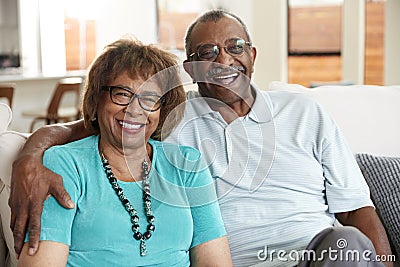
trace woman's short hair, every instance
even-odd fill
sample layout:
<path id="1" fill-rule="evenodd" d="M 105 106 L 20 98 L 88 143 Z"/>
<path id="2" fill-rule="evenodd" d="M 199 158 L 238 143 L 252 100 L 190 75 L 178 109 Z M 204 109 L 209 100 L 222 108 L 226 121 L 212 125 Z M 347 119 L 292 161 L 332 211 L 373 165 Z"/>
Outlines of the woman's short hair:
<path id="1" fill-rule="evenodd" d="M 108 85 L 112 82 L 120 75 L 126 72 L 132 79 L 141 78 L 145 80 L 151 79 L 157 82 L 162 91 L 164 100 L 160 110 L 160 117 L 158 126 L 151 138 L 157 140 L 165 139 L 172 131 L 182 119 L 184 110 L 184 104 L 186 97 L 179 74 L 179 69 L 177 65 L 177 57 L 173 54 L 159 48 L 153 45 L 144 45 L 140 41 L 128 38 L 124 38 L 116 41 L 106 46 L 104 50 L 91 65 L 85 82 L 82 105 L 82 110 L 85 126 L 89 130 L 96 133 L 100 131 L 96 113 L 102 90 L 101 87 Z M 167 116 L 173 111 L 173 116 L 168 116 L 168 123 L 165 123 Z"/>

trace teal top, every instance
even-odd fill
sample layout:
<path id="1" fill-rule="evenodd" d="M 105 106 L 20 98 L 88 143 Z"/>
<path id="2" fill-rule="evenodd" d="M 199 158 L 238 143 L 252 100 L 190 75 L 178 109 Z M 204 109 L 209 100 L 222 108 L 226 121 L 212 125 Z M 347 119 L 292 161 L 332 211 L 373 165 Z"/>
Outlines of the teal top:
<path id="1" fill-rule="evenodd" d="M 73 209 L 65 209 L 52 197 L 45 201 L 42 219 L 41 240 L 50 240 L 70 245 L 70 250 L 67 266 L 186 266 L 190 266 L 189 250 L 193 247 L 226 234 L 215 193 L 214 185 L 207 166 L 205 166 L 200 153 L 194 148 L 149 140 L 153 150 L 152 168 L 149 175 L 152 200 L 152 208 L 155 219 L 155 230 L 151 238 L 146 241 L 147 256 L 140 256 L 140 242 L 134 239 L 130 217 L 109 183 L 100 159 L 98 148 L 99 136 L 92 136 L 81 140 L 48 149 L 43 157 L 44 165 L 63 177 L 64 186 L 77 206 Z M 146 231 L 147 223 L 142 200 L 142 182 L 118 182 L 125 194 L 138 213 L 141 234 Z"/>

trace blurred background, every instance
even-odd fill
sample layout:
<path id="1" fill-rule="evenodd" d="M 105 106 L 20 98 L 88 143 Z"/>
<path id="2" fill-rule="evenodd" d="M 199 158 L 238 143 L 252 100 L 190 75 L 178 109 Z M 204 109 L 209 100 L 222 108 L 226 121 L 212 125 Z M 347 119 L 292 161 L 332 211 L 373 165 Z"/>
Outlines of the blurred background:
<path id="1" fill-rule="evenodd" d="M 271 81 L 280 81 L 300 84 L 310 88 L 324 84 L 360 84 L 391 85 L 400 84 L 400 0 L 394 0 L 230 0 L 56 0 L 0 0 L 0 83 L 14 82 L 17 86 L 13 101 L 17 103 L 12 109 L 21 126 L 25 119 L 21 116 L 23 107 L 33 108 L 41 102 L 42 107 L 49 102 L 51 91 L 58 79 L 71 76 L 85 77 L 87 68 L 93 60 L 107 44 L 125 35 L 134 36 L 145 43 L 154 43 L 178 55 L 181 60 L 185 59 L 183 38 L 188 25 L 200 14 L 207 10 L 218 8 L 233 12 L 243 19 L 248 26 L 258 52 L 255 67 L 254 81 L 261 88 L 266 90 Z"/>

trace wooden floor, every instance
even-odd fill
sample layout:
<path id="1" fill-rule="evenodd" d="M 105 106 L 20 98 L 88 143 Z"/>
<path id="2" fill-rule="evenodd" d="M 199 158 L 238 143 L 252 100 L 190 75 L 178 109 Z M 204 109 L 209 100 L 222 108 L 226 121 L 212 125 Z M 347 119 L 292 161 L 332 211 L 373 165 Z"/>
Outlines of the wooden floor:
<path id="1" fill-rule="evenodd" d="M 342 80 L 341 69 L 341 56 L 289 56 L 288 61 L 288 79 L 289 83 L 293 83 L 300 84 L 304 86 L 309 87 L 311 83 L 316 82 L 323 82 L 340 81 Z"/>

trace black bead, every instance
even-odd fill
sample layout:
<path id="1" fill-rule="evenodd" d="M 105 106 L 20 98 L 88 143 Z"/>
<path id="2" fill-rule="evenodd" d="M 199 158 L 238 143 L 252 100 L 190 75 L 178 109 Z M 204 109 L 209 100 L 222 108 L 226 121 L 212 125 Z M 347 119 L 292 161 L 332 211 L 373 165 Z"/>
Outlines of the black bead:
<path id="1" fill-rule="evenodd" d="M 139 221 L 139 217 L 136 215 L 135 215 L 131 217 L 131 222 L 133 223 L 137 223 Z"/>
<path id="2" fill-rule="evenodd" d="M 136 233 L 139 229 L 139 227 L 140 229 L 139 224 L 133 224 L 132 227 L 132 231 Z"/>
<path id="3" fill-rule="evenodd" d="M 152 236 L 151 232 L 147 231 L 144 233 L 144 238 L 147 240 L 148 239 Z"/>
<path id="4" fill-rule="evenodd" d="M 154 231 L 155 229 L 155 225 L 154 224 L 150 224 L 147 226 L 147 230 L 150 231 Z"/>
<path id="5" fill-rule="evenodd" d="M 139 232 L 135 232 L 137 233 L 134 233 L 133 237 L 137 240 L 141 240 L 142 238 L 142 234 Z"/>
<path id="6" fill-rule="evenodd" d="M 122 188 L 118 187 L 120 188 L 115 189 L 116 194 L 119 196 L 123 193 L 123 192 Z"/>
<path id="7" fill-rule="evenodd" d="M 128 213 L 129 213 L 134 210 L 134 209 L 130 203 L 126 204 L 125 207 L 126 211 L 128 211 Z"/>
<path id="8" fill-rule="evenodd" d="M 155 219 L 153 215 L 149 215 L 151 216 L 147 216 L 147 220 L 149 223 L 153 223 Z"/>
<path id="9" fill-rule="evenodd" d="M 130 211 L 128 211 L 128 212 L 131 217 L 135 216 L 137 213 L 135 209 L 134 209 Z"/>

